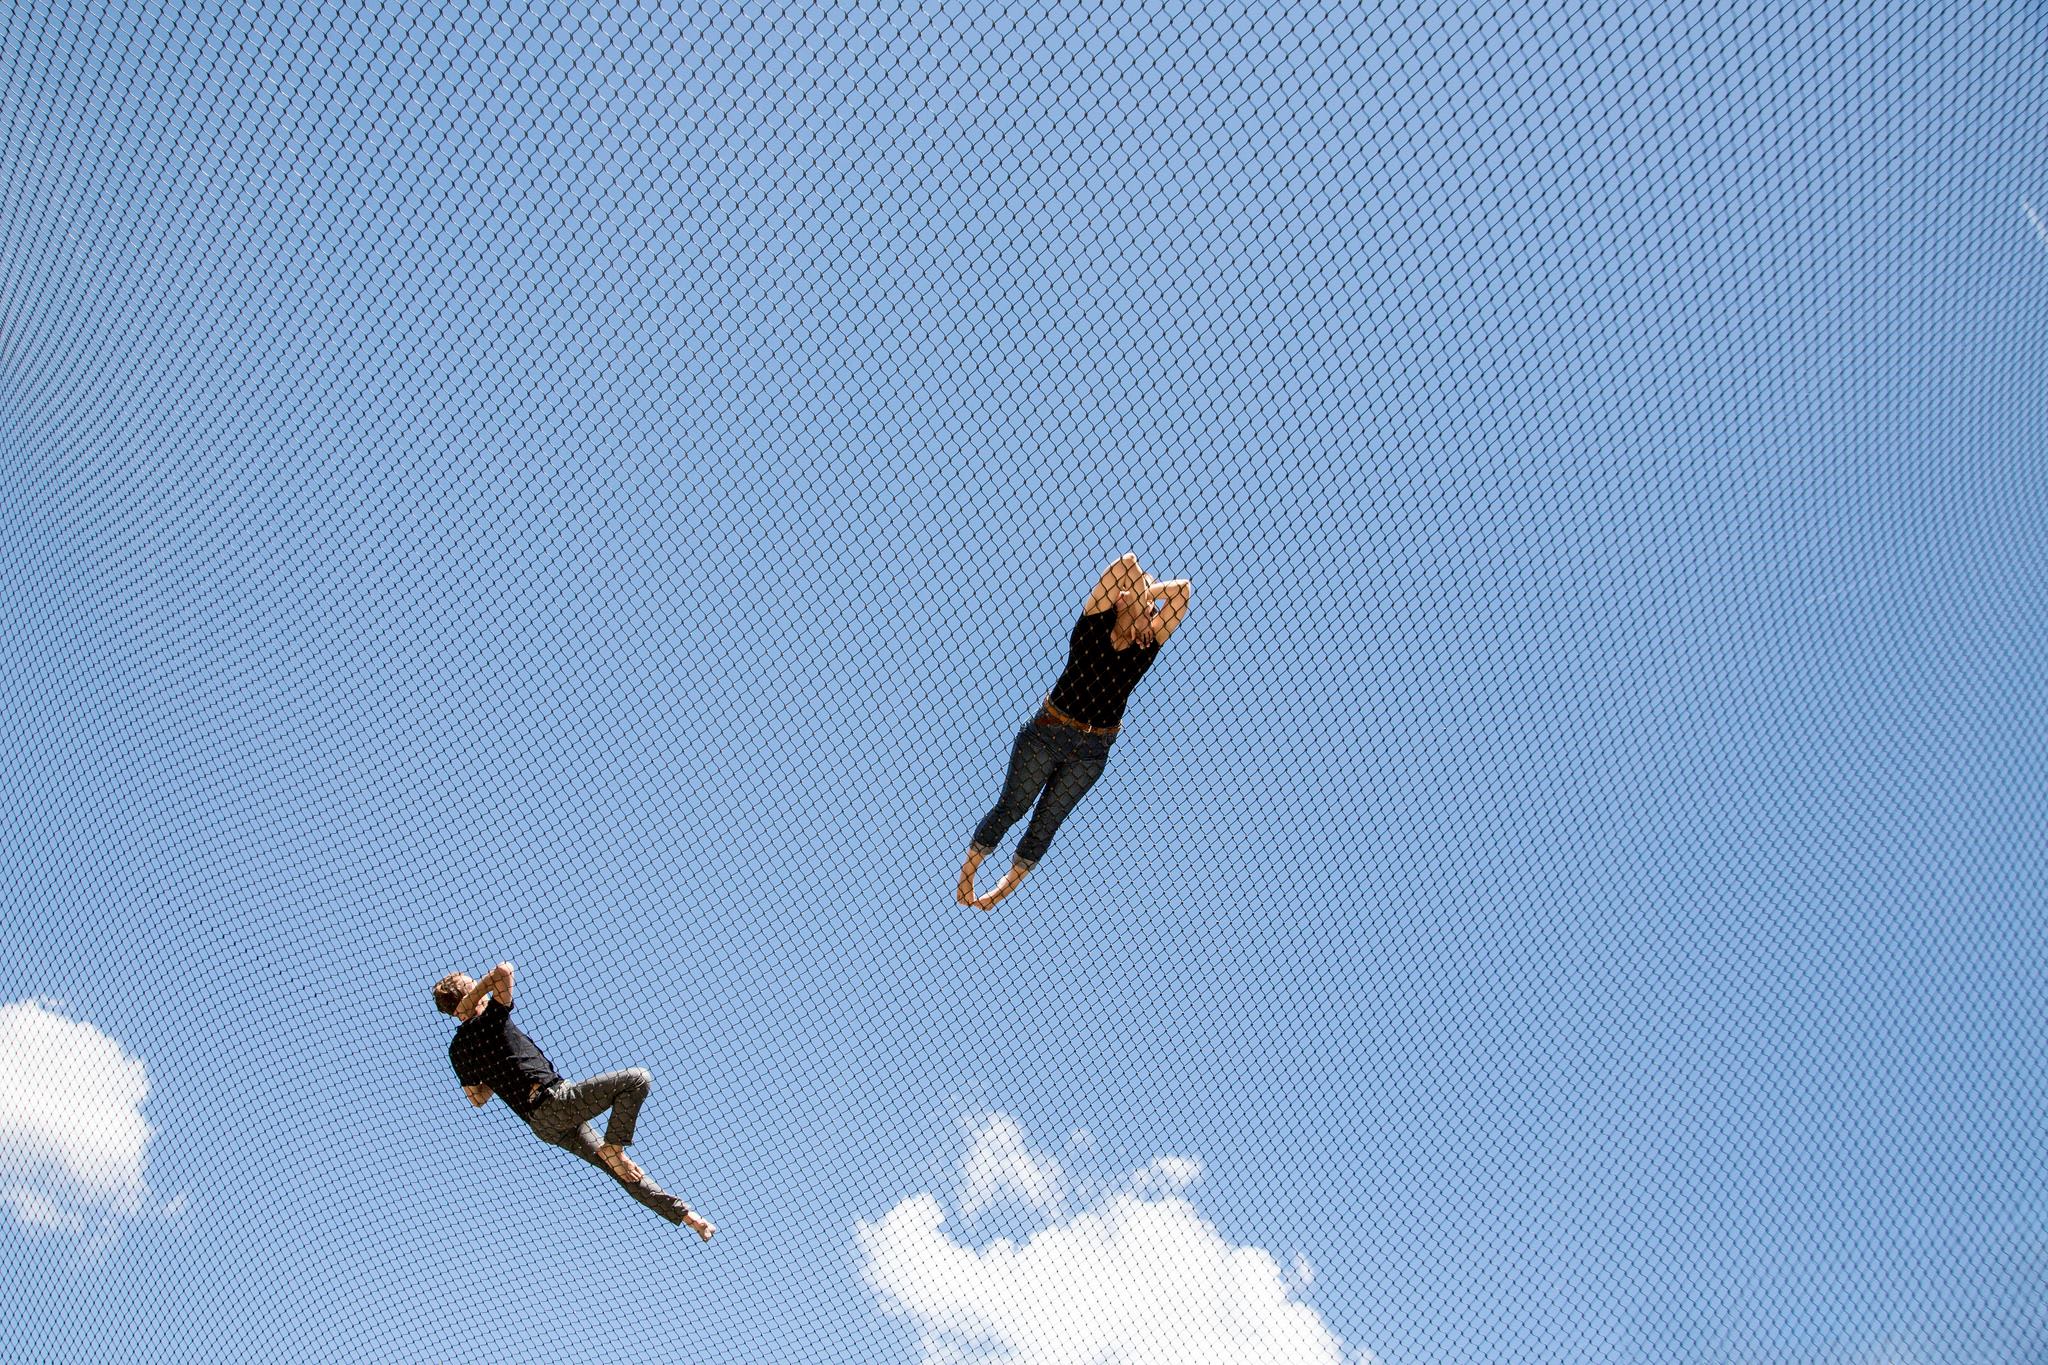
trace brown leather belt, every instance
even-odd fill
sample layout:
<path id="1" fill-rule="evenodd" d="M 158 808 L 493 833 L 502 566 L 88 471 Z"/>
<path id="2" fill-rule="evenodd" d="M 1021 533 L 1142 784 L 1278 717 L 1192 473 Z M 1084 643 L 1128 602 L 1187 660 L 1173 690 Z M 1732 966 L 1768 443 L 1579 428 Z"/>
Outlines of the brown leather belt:
<path id="1" fill-rule="evenodd" d="M 1051 704 L 1048 696 L 1042 703 L 1042 710 L 1034 720 L 1036 724 L 1065 726 L 1093 735 L 1114 735 L 1119 732 L 1120 726 L 1103 727 L 1090 725 L 1066 715 Z"/>

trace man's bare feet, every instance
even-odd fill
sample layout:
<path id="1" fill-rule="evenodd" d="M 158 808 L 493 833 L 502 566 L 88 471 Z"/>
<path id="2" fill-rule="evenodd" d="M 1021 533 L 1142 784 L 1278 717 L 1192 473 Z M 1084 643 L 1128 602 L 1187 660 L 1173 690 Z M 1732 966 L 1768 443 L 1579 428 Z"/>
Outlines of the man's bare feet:
<path id="1" fill-rule="evenodd" d="M 599 1158 L 618 1180 L 628 1183 L 635 1182 L 643 1178 L 645 1172 L 618 1145 L 606 1143 L 599 1146 L 596 1152 Z"/>
<path id="2" fill-rule="evenodd" d="M 692 1211 L 684 1215 L 684 1224 L 697 1234 L 702 1242 L 708 1242 L 716 1230 L 715 1226 L 700 1215 Z"/>

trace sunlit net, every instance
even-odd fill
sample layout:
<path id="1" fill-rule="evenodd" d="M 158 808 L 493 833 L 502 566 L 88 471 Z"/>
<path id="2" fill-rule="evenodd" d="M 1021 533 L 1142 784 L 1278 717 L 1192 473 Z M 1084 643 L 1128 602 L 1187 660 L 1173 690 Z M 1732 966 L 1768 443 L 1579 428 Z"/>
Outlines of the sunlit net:
<path id="1" fill-rule="evenodd" d="M 2048 70 L 2038 6 L 1715 6 L 27 4 L 0 10 L 0 930 L 0 1358 L 27 1360 L 657 1360 L 1165 1365 L 1230 1360 L 2024 1362 L 2048 1353 L 2041 705 Z M 958 863 L 1095 577 L 1124 551 L 1194 591 L 1097 783 L 1017 894 L 987 915 L 954 903 Z M 722 1229 L 702 1247 L 455 1087 L 429 984 L 514 958 L 523 1019 L 564 1072 L 650 1068 L 639 1159 Z"/>

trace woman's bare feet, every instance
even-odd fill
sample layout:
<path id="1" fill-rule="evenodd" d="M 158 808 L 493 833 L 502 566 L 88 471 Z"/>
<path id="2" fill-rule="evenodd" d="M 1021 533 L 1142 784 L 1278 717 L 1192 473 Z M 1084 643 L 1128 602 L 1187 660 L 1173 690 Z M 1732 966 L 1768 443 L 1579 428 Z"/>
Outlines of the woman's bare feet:
<path id="1" fill-rule="evenodd" d="M 598 1147 L 597 1156 L 618 1180 L 628 1183 L 635 1182 L 643 1178 L 645 1172 L 618 1145 L 606 1143 Z"/>
<path id="2" fill-rule="evenodd" d="M 995 886 L 987 893 L 973 899 L 969 903 L 985 911 L 992 909 L 996 904 L 1014 892 L 1029 870 L 1013 864 Z"/>
<path id="3" fill-rule="evenodd" d="M 956 902 L 964 906 L 976 904 L 975 880 L 978 870 L 986 855 L 978 851 L 970 849 L 963 864 L 956 890 Z"/>
<path id="4" fill-rule="evenodd" d="M 715 1225 L 693 1211 L 684 1213 L 683 1223 L 698 1235 L 701 1241 L 708 1242 L 716 1230 Z"/>

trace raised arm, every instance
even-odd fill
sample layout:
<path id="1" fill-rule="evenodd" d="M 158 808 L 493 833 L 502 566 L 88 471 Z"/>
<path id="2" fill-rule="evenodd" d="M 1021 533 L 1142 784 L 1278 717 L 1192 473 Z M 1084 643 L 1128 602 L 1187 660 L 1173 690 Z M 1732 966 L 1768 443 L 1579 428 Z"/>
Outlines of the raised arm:
<path id="1" fill-rule="evenodd" d="M 1191 602 L 1191 584 L 1189 580 L 1181 579 L 1153 584 L 1147 593 L 1148 601 L 1159 603 L 1154 621 L 1154 638 L 1162 644 L 1185 618 Z"/>
<path id="2" fill-rule="evenodd" d="M 480 1107 L 488 1102 L 492 1097 L 493 1092 L 489 1086 L 482 1084 L 463 1085 L 463 1091 L 473 1106 Z"/>
<path id="3" fill-rule="evenodd" d="M 1136 593 L 1144 590 L 1146 579 L 1135 554 L 1127 554 L 1112 563 L 1105 569 L 1084 601 L 1083 614 L 1094 614 L 1110 609 L 1114 604 L 1118 593 L 1125 591 Z"/>
<path id="4" fill-rule="evenodd" d="M 510 962 L 500 962 L 475 983 L 475 984 L 457 1005 L 456 1018 L 464 1020 L 471 1018 L 481 1009 L 486 995 L 495 996 L 499 1002 L 509 1007 L 512 1003 L 514 968 Z"/>

